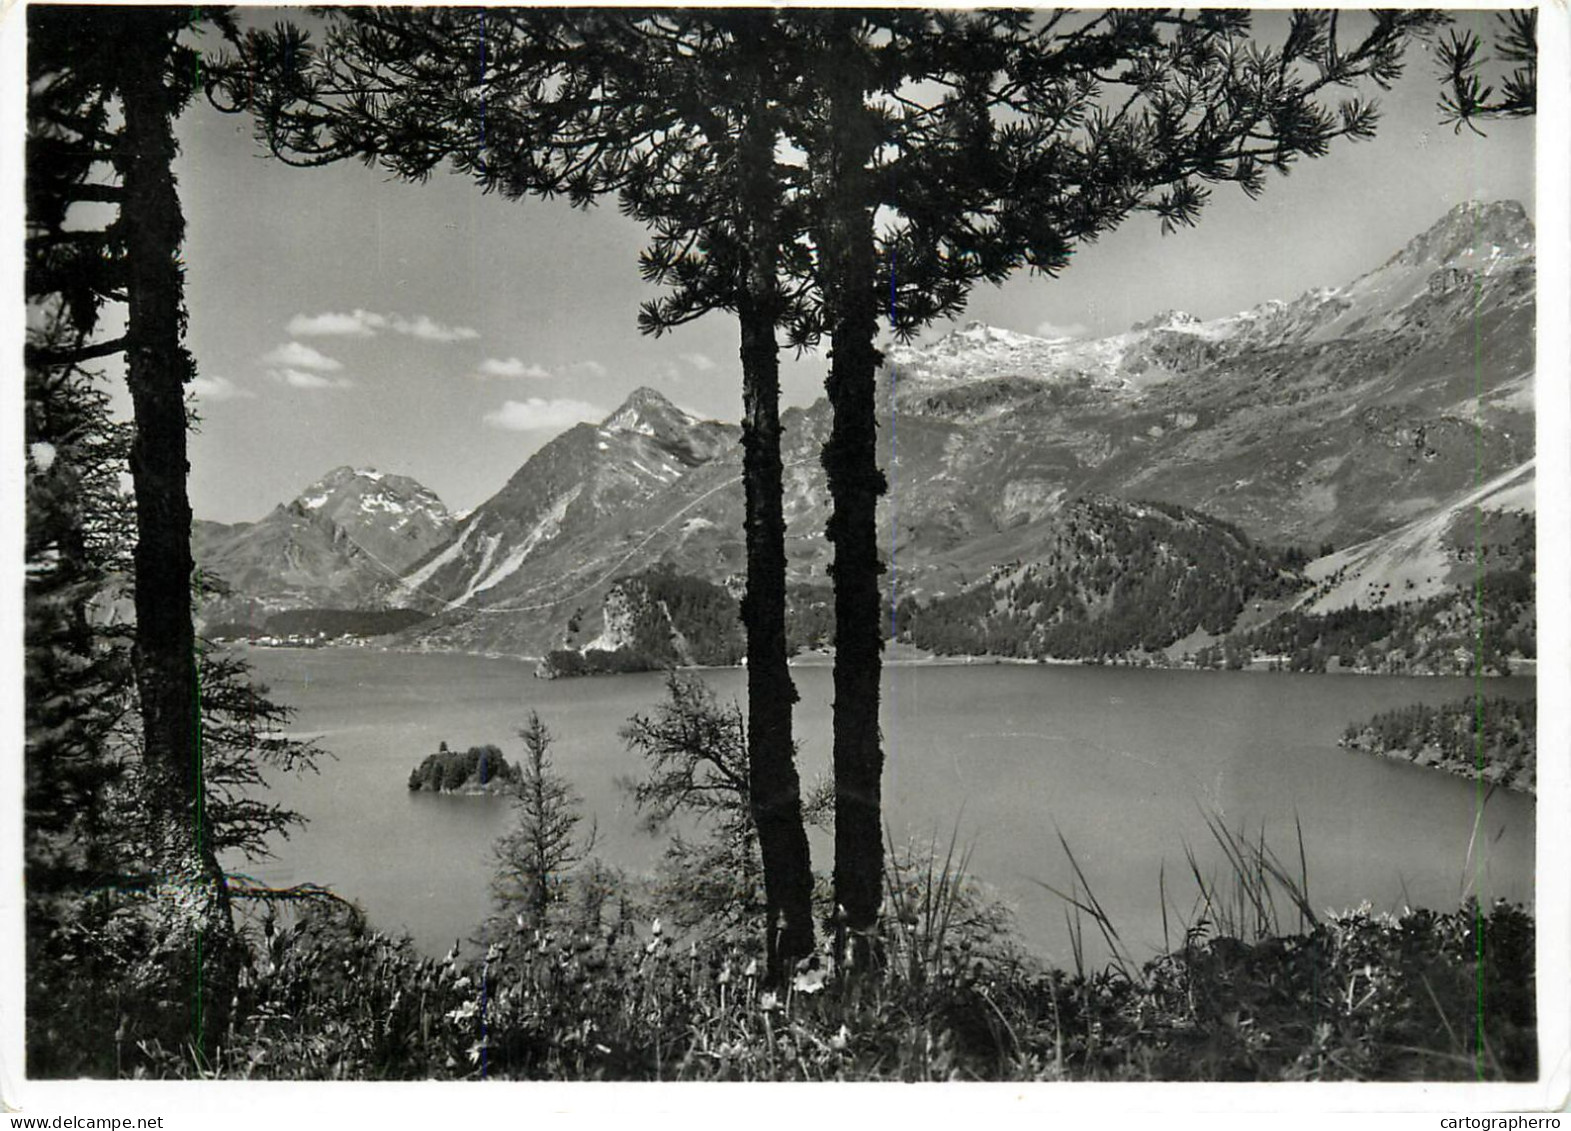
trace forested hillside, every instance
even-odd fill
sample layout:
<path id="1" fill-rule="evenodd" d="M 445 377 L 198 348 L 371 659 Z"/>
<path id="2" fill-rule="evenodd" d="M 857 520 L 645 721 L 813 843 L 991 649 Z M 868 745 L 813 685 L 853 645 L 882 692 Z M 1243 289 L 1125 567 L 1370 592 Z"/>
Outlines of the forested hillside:
<path id="1" fill-rule="evenodd" d="M 550 677 L 658 670 L 681 665 L 729 666 L 738 664 L 746 651 L 737 599 L 721 586 L 677 572 L 669 565 L 659 565 L 613 582 L 607 594 L 604 607 L 605 628 L 600 635 L 582 647 L 551 650 L 541 666 L 539 674 Z"/>
<path id="2" fill-rule="evenodd" d="M 1037 560 L 998 567 L 984 580 L 959 593 L 930 599 L 908 598 L 899 603 L 896 618 L 899 639 L 940 654 L 988 654 L 1027 658 L 1110 659 L 1155 652 L 1198 630 L 1213 634 L 1227 633 L 1249 602 L 1285 598 L 1304 588 L 1302 553 L 1257 547 L 1239 528 L 1173 504 L 1123 502 L 1106 497 L 1071 502 L 1053 521 L 1056 527 L 1045 537 L 1046 553 Z"/>
<path id="3" fill-rule="evenodd" d="M 1365 723 L 1347 727 L 1341 746 L 1434 767 L 1470 777 L 1477 775 L 1489 782 L 1525 792 L 1536 792 L 1536 699 L 1521 700 L 1465 698 L 1433 707 L 1421 704 L 1382 713 Z"/>
<path id="4" fill-rule="evenodd" d="M 1332 667 L 1370 672 L 1449 675 L 1512 673 L 1514 660 L 1537 658 L 1535 523 L 1531 513 L 1481 511 L 1457 518 L 1440 541 L 1441 559 L 1424 565 L 1441 591 L 1404 600 L 1408 586 L 1364 581 L 1361 601 L 1317 613 L 1296 609 L 1198 651 L 1195 658 L 1203 666 L 1239 667 L 1260 660 L 1298 671 L 1325 671 Z M 1337 588 L 1342 579 L 1335 573 L 1321 582 L 1306 604 L 1311 608 L 1320 593 Z"/>

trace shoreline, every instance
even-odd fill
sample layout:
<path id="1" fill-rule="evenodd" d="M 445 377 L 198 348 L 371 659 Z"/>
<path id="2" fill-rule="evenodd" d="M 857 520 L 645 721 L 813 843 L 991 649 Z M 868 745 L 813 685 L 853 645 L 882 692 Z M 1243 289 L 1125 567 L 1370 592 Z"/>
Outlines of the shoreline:
<path id="1" fill-rule="evenodd" d="M 1278 665 L 1283 657 L 1258 657 L 1242 668 L 1231 669 L 1176 663 L 1163 664 L 1050 657 L 1030 658 L 984 654 L 953 654 L 923 653 L 902 645 L 905 655 L 884 656 L 883 667 L 1020 666 L 1111 668 L 1140 670 L 1315 675 L 1339 677 L 1456 678 L 1481 678 L 1489 681 L 1516 678 L 1537 678 L 1537 659 L 1511 658 L 1511 673 L 1441 673 L 1426 671 L 1386 672 L 1355 668 L 1339 668 L 1322 672 L 1293 672 Z M 414 655 L 450 655 L 538 664 L 544 657 L 524 654 L 457 649 L 386 646 L 365 642 L 339 644 L 330 642 L 308 648 L 291 645 L 266 645 L 247 640 L 236 640 L 227 645 L 282 652 L 291 651 L 352 650 Z M 833 667 L 833 651 L 805 650 L 789 657 L 787 665 L 793 668 Z M 746 671 L 746 663 L 734 665 L 680 665 L 675 671 Z M 593 678 L 614 674 L 651 674 L 665 669 L 650 668 L 637 672 L 600 673 L 546 678 Z"/>

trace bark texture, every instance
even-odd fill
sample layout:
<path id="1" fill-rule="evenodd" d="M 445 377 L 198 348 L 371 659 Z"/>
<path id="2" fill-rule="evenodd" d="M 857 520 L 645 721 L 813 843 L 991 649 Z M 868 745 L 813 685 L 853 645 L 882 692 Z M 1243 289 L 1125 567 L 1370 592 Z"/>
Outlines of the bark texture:
<path id="1" fill-rule="evenodd" d="M 754 109 L 740 139 L 742 275 L 739 303 L 744 411 L 743 427 L 747 585 L 741 609 L 747 638 L 748 690 L 748 742 L 750 805 L 760 845 L 768 920 L 766 931 L 769 978 L 778 984 L 795 961 L 813 953 L 811 856 L 804 828 L 791 711 L 798 697 L 787 663 L 785 522 L 783 511 L 779 369 L 776 323 L 780 313 L 776 221 L 779 189 L 774 176 L 775 129 L 767 108 L 764 81 L 751 75 Z"/>
<path id="2" fill-rule="evenodd" d="M 837 13 L 830 21 L 829 66 L 823 70 L 827 136 L 817 179 L 824 203 L 818 240 L 831 346 L 831 365 L 826 387 L 833 414 L 831 435 L 822 455 L 833 507 L 826 534 L 834 547 L 833 565 L 836 645 L 833 673 L 833 758 L 835 793 L 835 898 L 845 937 L 837 949 L 856 968 L 877 955 L 875 932 L 883 891 L 883 843 L 881 789 L 883 762 L 879 717 L 882 640 L 879 577 L 883 569 L 877 550 L 876 505 L 887 484 L 877 464 L 876 371 L 882 357 L 875 346 L 878 309 L 870 164 L 877 141 L 876 123 L 866 104 L 866 61 L 854 29 L 856 13 Z"/>
<path id="3" fill-rule="evenodd" d="M 120 224 L 125 248 L 128 319 L 126 364 L 135 422 L 129 458 L 136 509 L 134 667 L 141 711 L 148 801 L 162 842 L 154 847 L 164 897 L 172 901 L 176 923 L 190 935 L 192 1047 L 210 1051 L 223 1027 L 232 988 L 229 970 L 233 940 L 227 886 L 206 834 L 199 692 L 192 612 L 191 512 L 187 491 L 187 424 L 184 393 L 194 366 L 182 343 L 185 318 L 180 250 L 185 225 L 172 169 L 176 148 L 171 122 L 179 107 L 168 80 L 169 60 L 184 14 L 156 8 L 123 12 L 121 94 L 124 118 L 123 143 L 115 158 L 125 191 Z"/>

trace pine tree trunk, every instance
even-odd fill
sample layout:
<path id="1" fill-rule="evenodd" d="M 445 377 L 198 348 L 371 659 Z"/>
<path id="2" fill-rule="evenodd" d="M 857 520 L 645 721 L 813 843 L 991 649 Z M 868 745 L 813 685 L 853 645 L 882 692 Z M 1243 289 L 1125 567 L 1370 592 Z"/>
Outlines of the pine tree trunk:
<path id="1" fill-rule="evenodd" d="M 879 718 L 882 639 L 876 520 L 877 499 L 886 491 L 886 480 L 877 465 L 876 370 L 882 358 L 875 346 L 878 314 L 869 164 L 876 144 L 875 125 L 864 101 L 863 73 L 852 31 L 855 13 L 836 13 L 831 65 L 824 70 L 828 136 L 817 182 L 824 199 L 819 238 L 832 364 L 826 385 L 833 416 L 831 435 L 822 455 L 833 508 L 826 533 L 834 548 L 835 642 L 833 724 L 833 760 L 836 802 L 834 888 L 843 928 L 854 945 L 849 956 L 853 968 L 865 967 L 876 952 L 873 934 L 882 900 L 883 862 L 881 779 L 883 764 Z M 848 957 L 843 939 L 837 946 L 841 959 Z"/>
<path id="2" fill-rule="evenodd" d="M 778 190 L 773 173 L 775 134 L 773 123 L 760 104 L 740 139 L 744 172 L 741 233 L 745 274 L 739 298 L 744 411 L 743 427 L 747 588 L 741 606 L 747 641 L 750 806 L 759 842 L 764 877 L 768 979 L 778 985 L 795 961 L 812 953 L 814 942 L 810 851 L 804 828 L 793 737 L 792 708 L 798 697 L 789 671 L 786 632 L 786 570 L 778 349 L 775 330 L 780 304 L 777 273 Z M 755 88 L 762 104 L 763 83 Z"/>
<path id="3" fill-rule="evenodd" d="M 125 11 L 117 48 L 122 54 L 123 149 L 114 157 L 126 192 L 120 220 L 127 267 L 128 322 L 127 379 L 134 406 L 134 430 L 129 459 L 136 507 L 134 667 L 141 708 L 148 798 L 162 842 L 154 850 L 176 918 L 189 933 L 193 1048 L 211 1052 L 222 1030 L 233 988 L 233 933 L 227 889 L 215 855 L 206 840 L 196 655 L 191 610 L 191 513 L 187 492 L 187 426 L 184 394 L 193 366 L 183 346 L 183 282 L 179 254 L 185 226 L 171 167 L 176 151 L 171 122 L 177 106 L 167 84 L 170 52 L 187 17 L 184 11 L 155 8 Z"/>

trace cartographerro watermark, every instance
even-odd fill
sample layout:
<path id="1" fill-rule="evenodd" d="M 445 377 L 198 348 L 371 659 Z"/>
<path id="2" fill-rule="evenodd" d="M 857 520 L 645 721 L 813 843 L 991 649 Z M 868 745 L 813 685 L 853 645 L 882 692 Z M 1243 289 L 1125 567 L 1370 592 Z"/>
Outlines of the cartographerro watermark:
<path id="1" fill-rule="evenodd" d="M 1559 1129 L 1562 1121 L 1556 1116 L 1521 1116 L 1493 1117 L 1463 1116 L 1441 1118 L 1440 1127 L 1444 1129 L 1457 1129 L 1461 1131 L 1524 1131 L 1530 1129 Z"/>

